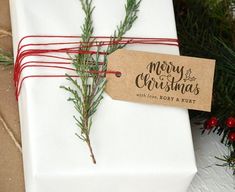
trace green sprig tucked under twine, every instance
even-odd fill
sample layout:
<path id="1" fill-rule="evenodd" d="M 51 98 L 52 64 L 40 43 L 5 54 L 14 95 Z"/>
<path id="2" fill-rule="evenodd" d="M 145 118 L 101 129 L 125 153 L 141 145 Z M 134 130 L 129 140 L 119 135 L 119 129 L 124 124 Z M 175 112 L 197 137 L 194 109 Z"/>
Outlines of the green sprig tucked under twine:
<path id="1" fill-rule="evenodd" d="M 67 80 L 71 82 L 73 87 L 60 86 L 72 95 L 67 100 L 73 102 L 75 108 L 78 114 L 73 116 L 76 122 L 77 127 L 80 129 L 80 133 L 76 133 L 76 136 L 87 144 L 89 149 L 92 160 L 95 165 L 96 162 L 95 155 L 94 155 L 91 143 L 90 136 L 90 132 L 92 125 L 92 117 L 96 112 L 99 105 L 103 98 L 103 94 L 106 82 L 105 76 L 97 73 L 90 73 L 87 71 L 106 71 L 107 65 L 107 55 L 111 53 L 118 49 L 123 48 L 125 44 L 121 45 L 117 44 L 111 44 L 114 42 L 121 41 L 126 32 L 131 29 L 132 25 L 137 20 L 137 15 L 141 0 L 127 0 L 125 7 L 125 16 L 124 20 L 120 22 L 113 34 L 110 38 L 110 44 L 105 51 L 106 51 L 106 55 L 99 55 L 99 51 L 104 51 L 98 46 L 96 55 L 88 54 L 77 54 L 72 60 L 72 65 L 75 67 L 77 75 L 80 76 L 78 79 L 73 79 L 70 75 L 66 74 Z M 87 51 L 91 50 L 91 45 L 95 44 L 99 45 L 100 43 L 102 46 L 102 42 L 97 42 L 96 39 L 92 37 L 94 29 L 93 27 L 92 14 L 94 10 L 94 6 L 92 6 L 92 0 L 80 0 L 85 17 L 84 23 L 81 28 L 82 30 L 81 42 L 81 46 L 78 50 Z M 103 62 L 103 65 L 99 65 L 99 62 Z"/>

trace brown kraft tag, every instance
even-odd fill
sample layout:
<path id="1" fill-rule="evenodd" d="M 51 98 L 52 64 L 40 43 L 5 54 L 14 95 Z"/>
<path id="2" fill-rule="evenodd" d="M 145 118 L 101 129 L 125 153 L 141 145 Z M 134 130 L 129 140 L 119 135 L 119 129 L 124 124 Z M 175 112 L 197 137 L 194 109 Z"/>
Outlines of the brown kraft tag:
<path id="1" fill-rule="evenodd" d="M 166 105 L 198 110 L 205 111 L 211 111 L 211 106 L 213 83 L 215 64 L 215 60 L 206 59 L 182 56 L 171 55 L 155 53 L 136 51 L 122 49 L 116 51 L 108 56 L 108 71 L 115 71 L 120 72 L 120 75 L 106 74 L 107 79 L 106 92 L 114 99 L 141 103 Z"/>

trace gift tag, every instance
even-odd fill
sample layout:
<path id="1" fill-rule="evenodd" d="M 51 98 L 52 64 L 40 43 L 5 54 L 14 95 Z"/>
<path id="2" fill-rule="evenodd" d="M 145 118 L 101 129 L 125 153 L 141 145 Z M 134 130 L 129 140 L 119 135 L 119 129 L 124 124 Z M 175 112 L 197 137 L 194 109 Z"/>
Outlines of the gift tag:
<path id="1" fill-rule="evenodd" d="M 213 83 L 215 64 L 215 60 L 190 57 L 144 52 L 121 49 L 111 54 L 108 58 L 108 71 L 116 71 L 116 74 L 107 74 L 107 79 L 106 92 L 114 99 L 126 101 L 150 104 L 154 104 L 167 105 L 205 111 L 211 111 L 211 106 Z"/>

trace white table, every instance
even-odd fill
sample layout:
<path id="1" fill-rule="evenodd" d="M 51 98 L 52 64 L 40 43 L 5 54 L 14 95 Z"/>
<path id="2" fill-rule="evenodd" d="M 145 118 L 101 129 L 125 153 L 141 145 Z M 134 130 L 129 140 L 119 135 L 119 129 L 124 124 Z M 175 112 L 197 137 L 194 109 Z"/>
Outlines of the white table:
<path id="1" fill-rule="evenodd" d="M 232 171 L 226 168 L 217 166 L 214 164 L 220 164 L 221 162 L 213 157 L 221 157 L 227 154 L 227 147 L 220 143 L 221 137 L 216 134 L 211 133 L 210 135 L 206 134 L 202 135 L 201 134 L 200 126 L 196 125 L 192 125 L 192 130 L 194 145 L 195 152 L 198 171 L 189 188 L 188 192 L 234 192 L 235 190 L 234 185 L 235 187 L 235 176 L 232 176 Z"/>

